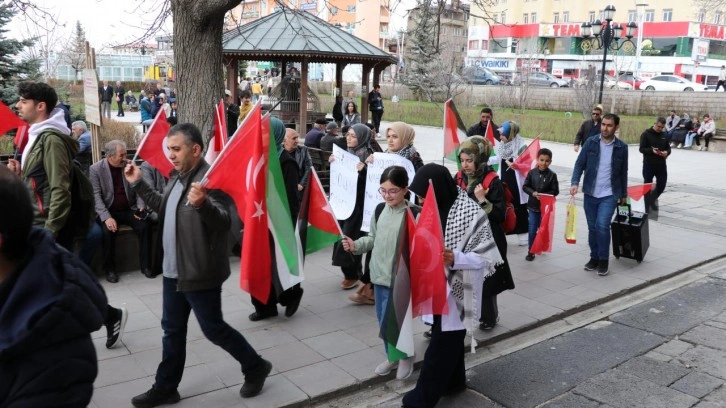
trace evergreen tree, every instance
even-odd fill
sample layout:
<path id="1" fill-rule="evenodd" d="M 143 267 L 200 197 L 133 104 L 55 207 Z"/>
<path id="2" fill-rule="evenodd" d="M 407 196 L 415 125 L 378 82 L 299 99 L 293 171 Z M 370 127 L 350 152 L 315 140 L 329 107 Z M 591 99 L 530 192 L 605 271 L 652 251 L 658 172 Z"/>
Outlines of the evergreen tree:
<path id="1" fill-rule="evenodd" d="M 38 61 L 20 58 L 21 52 L 27 47 L 32 46 L 32 41 L 28 40 L 22 41 L 6 38 L 6 35 L 9 30 L 6 27 L 16 13 L 12 5 L 5 2 L 0 2 L 0 100 L 7 105 L 11 106 L 17 99 L 17 92 L 16 85 L 18 81 L 33 79 L 37 79 L 39 72 L 39 65 Z"/>
<path id="2" fill-rule="evenodd" d="M 436 23 L 436 15 L 432 6 L 432 0 L 419 0 L 417 7 L 417 12 L 412 14 L 416 27 L 413 31 L 408 33 L 409 37 L 406 67 L 402 80 L 416 95 L 425 95 L 426 99 L 430 99 L 430 90 L 437 86 L 437 80 L 434 74 L 437 70 L 432 66 L 437 63 L 440 51 L 437 46 Z"/>
<path id="3" fill-rule="evenodd" d="M 86 34 L 79 20 L 76 24 L 73 40 L 69 44 L 64 54 L 73 69 L 75 72 L 76 83 L 80 73 L 85 68 L 86 58 L 85 52 Z"/>

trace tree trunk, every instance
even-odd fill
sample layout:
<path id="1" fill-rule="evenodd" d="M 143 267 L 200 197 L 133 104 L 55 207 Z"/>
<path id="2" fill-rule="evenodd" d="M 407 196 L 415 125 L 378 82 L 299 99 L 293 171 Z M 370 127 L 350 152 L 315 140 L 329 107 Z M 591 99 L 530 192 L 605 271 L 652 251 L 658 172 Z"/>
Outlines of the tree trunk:
<path id="1" fill-rule="evenodd" d="M 222 37 L 224 13 L 234 7 L 240 1 L 220 0 L 171 0 L 173 19 L 173 41 L 176 76 L 176 88 L 179 122 L 191 122 L 199 128 L 205 141 L 207 141 L 213 129 L 213 114 L 215 105 L 224 97 L 224 86 L 222 48 Z"/>

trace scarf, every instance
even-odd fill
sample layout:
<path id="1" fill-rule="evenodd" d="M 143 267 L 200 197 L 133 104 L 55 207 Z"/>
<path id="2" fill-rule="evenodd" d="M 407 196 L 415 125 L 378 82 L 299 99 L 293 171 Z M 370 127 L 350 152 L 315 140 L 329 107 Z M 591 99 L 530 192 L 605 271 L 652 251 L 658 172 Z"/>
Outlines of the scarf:
<path id="1" fill-rule="evenodd" d="M 277 146 L 278 152 L 278 156 L 280 156 L 284 150 L 282 146 L 286 132 L 286 129 L 284 124 L 281 120 L 276 117 L 271 117 L 270 120 L 271 133 L 273 134 L 274 138 L 275 145 Z"/>
<path id="2" fill-rule="evenodd" d="M 451 290 L 452 297 L 455 299 L 459 317 L 471 338 L 471 349 L 473 353 L 477 344 L 473 336 L 475 323 L 479 320 L 481 312 L 479 308 L 482 297 L 483 282 L 494 274 L 496 266 L 504 262 L 496 245 L 488 218 L 485 213 L 475 201 L 469 198 L 466 192 L 458 187 L 458 196 L 448 214 L 446 226 L 444 232 L 444 244 L 446 248 L 453 248 L 465 253 L 475 253 L 486 259 L 486 264 L 483 270 L 448 270 L 447 280 Z"/>
<path id="3" fill-rule="evenodd" d="M 512 139 L 505 143 L 498 143 L 496 146 L 498 156 L 500 160 L 514 160 L 518 156 L 519 152 L 523 145 L 523 140 L 517 133 Z"/>
<path id="4" fill-rule="evenodd" d="M 251 103 L 246 105 L 244 104 L 243 103 L 240 107 L 240 111 L 239 122 L 241 123 L 246 117 L 252 109 L 255 106 Z"/>
<path id="5" fill-rule="evenodd" d="M 441 165 L 433 163 L 429 163 L 421 167 L 416 173 L 409 186 L 409 190 L 419 197 L 426 198 L 430 180 L 432 183 L 437 202 L 439 213 L 441 220 L 442 229 L 446 228 L 447 219 L 449 211 L 458 196 L 457 187 L 447 168 Z"/>
<path id="6" fill-rule="evenodd" d="M 370 141 L 371 137 L 370 130 L 366 125 L 360 124 L 355 124 L 351 126 L 351 127 L 355 133 L 359 144 L 355 147 L 347 149 L 349 153 L 355 154 L 363 163 L 370 154 L 371 149 L 370 146 Z"/>

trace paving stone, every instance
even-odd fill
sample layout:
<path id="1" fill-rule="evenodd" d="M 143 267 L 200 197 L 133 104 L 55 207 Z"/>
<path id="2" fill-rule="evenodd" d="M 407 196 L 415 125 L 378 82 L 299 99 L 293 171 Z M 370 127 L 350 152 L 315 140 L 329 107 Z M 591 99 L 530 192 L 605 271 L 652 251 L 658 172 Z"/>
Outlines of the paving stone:
<path id="1" fill-rule="evenodd" d="M 278 370 L 279 372 L 283 372 L 319 362 L 325 360 L 325 357 L 316 352 L 305 344 L 300 342 L 281 345 L 263 350 L 260 353 L 262 356 L 273 364 L 273 368 Z"/>
<path id="2" fill-rule="evenodd" d="M 724 407 L 723 403 L 717 403 L 706 401 L 701 401 L 701 402 L 694 406 L 693 408 L 722 408 Z"/>
<path id="3" fill-rule="evenodd" d="M 179 403 L 173 405 L 174 408 L 197 408 L 201 407 L 216 408 L 239 407 L 245 407 L 244 403 L 238 392 L 238 389 L 226 388 L 221 389 L 182 399 Z"/>
<path id="4" fill-rule="evenodd" d="M 673 359 L 673 357 L 663 354 L 652 351 L 647 353 L 643 356 L 657 361 L 665 362 L 669 362 Z"/>
<path id="5" fill-rule="evenodd" d="M 704 401 L 717 404 L 721 408 L 726 404 L 726 386 L 722 386 L 709 394 L 704 398 Z"/>
<path id="6" fill-rule="evenodd" d="M 726 380 L 726 352 L 701 346 L 698 346 L 677 357 L 677 360 L 682 364 L 689 366 L 697 371 L 704 372 L 713 376 Z"/>
<path id="7" fill-rule="evenodd" d="M 508 407 L 519 407 L 532 406 L 549 400 L 566 392 L 588 378 L 644 353 L 656 346 L 663 343 L 665 339 L 657 335 L 611 322 L 601 321 L 537 344 L 517 352 L 491 361 L 471 369 L 472 374 L 470 387 L 498 403 Z"/>
<path id="8" fill-rule="evenodd" d="M 720 314 L 719 315 L 714 317 L 713 320 L 716 321 L 724 323 L 726 323 L 726 312 L 724 312 Z"/>
<path id="9" fill-rule="evenodd" d="M 691 396 L 640 378 L 617 369 L 607 371 L 592 378 L 577 386 L 572 392 L 619 408 L 628 408 L 632 407 L 645 408 L 689 408 L 700 400 Z"/>
<path id="10" fill-rule="evenodd" d="M 692 372 L 671 385 L 671 388 L 693 396 L 697 398 L 702 398 L 710 393 L 717 388 L 724 384 L 724 381 L 704 373 L 696 372 Z"/>
<path id="11" fill-rule="evenodd" d="M 287 378 L 310 397 L 313 398 L 335 390 L 357 384 L 358 380 L 337 366 L 328 361 L 321 362 L 285 372 L 284 375 Z"/>
<path id="12" fill-rule="evenodd" d="M 469 389 L 465 390 L 467 391 L 454 395 L 455 396 L 442 397 L 437 404 L 435 408 L 455 408 L 466 407 L 489 408 L 502 408 L 501 405 L 495 403 L 481 394 Z"/>
<path id="13" fill-rule="evenodd" d="M 370 348 L 335 358 L 330 361 L 351 375 L 359 380 L 364 380 L 376 377 L 374 371 L 377 365 L 386 359 L 382 346 Z"/>
<path id="14" fill-rule="evenodd" d="M 691 370 L 676 364 L 672 364 L 643 357 L 636 357 L 619 366 L 617 369 L 650 381 L 663 386 L 667 386 L 673 383 L 679 379 L 690 373 Z"/>
<path id="15" fill-rule="evenodd" d="M 726 268 L 725 268 L 711 274 L 709 275 L 712 277 L 726 280 Z"/>
<path id="16" fill-rule="evenodd" d="M 367 349 L 367 345 L 354 337 L 342 331 L 335 332 L 313 337 L 303 340 L 303 343 L 307 345 L 314 350 L 326 358 L 329 359 Z"/>
<path id="17" fill-rule="evenodd" d="M 717 283 L 711 278 L 706 278 L 693 283 L 678 290 L 628 309 L 611 316 L 610 320 L 666 336 L 674 336 L 684 332 L 720 314 L 726 307 L 726 285 Z"/>
<path id="18" fill-rule="evenodd" d="M 709 326 L 724 330 L 726 330 L 726 323 L 714 320 L 711 320 L 704 323 L 705 324 Z"/>
<path id="19" fill-rule="evenodd" d="M 292 343 L 298 340 L 283 328 L 286 326 L 282 325 L 267 327 L 258 329 L 245 331 L 244 336 L 251 345 L 252 343 L 257 351 L 283 344 Z"/>
<path id="20" fill-rule="evenodd" d="M 263 408 L 278 407 L 296 404 L 301 404 L 309 400 L 308 396 L 287 378 L 282 375 L 275 375 L 267 378 L 264 386 L 260 394 L 252 398 L 245 399 L 241 405 L 250 408 Z"/>
<path id="21" fill-rule="evenodd" d="M 370 315 L 362 310 L 359 306 L 348 303 L 345 307 L 338 308 L 327 312 L 319 313 L 319 317 L 332 324 L 337 328 L 343 330 L 362 324 L 370 320 Z"/>
<path id="22" fill-rule="evenodd" d="M 94 387 L 98 388 L 113 384 L 116 384 L 149 376 L 131 355 L 128 355 L 100 361 L 98 363 L 98 375 L 94 383 Z"/>
<path id="23" fill-rule="evenodd" d="M 672 340 L 652 350 L 655 352 L 663 354 L 674 357 L 677 356 L 694 347 L 694 345 L 683 341 L 677 340 Z"/>
<path id="24" fill-rule="evenodd" d="M 591 400 L 580 395 L 576 395 L 569 392 L 538 407 L 539 408 L 597 408 L 601 405 L 599 402 Z"/>
<path id="25" fill-rule="evenodd" d="M 146 377 L 106 386 L 98 388 L 97 383 L 93 394 L 92 401 L 97 408 L 114 408 L 131 406 L 130 402 L 133 397 L 149 390 L 154 382 L 154 377 Z"/>
<path id="26" fill-rule="evenodd" d="M 703 345 L 712 348 L 714 348 L 726 351 L 726 330 L 706 325 L 700 325 L 685 333 L 678 337 L 683 340 L 693 343 Z"/>

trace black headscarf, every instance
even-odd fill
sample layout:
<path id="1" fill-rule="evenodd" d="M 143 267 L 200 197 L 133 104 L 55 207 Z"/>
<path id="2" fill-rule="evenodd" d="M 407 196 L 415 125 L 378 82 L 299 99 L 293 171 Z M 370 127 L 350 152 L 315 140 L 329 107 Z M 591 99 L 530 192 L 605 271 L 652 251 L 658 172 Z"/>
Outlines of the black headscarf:
<path id="1" fill-rule="evenodd" d="M 431 180 L 436 198 L 438 208 L 442 227 L 445 231 L 448 213 L 458 196 L 458 190 L 455 182 L 447 168 L 441 165 L 433 163 L 429 163 L 420 168 L 416 173 L 408 189 L 421 198 L 425 198 L 428 190 L 429 180 Z"/>

